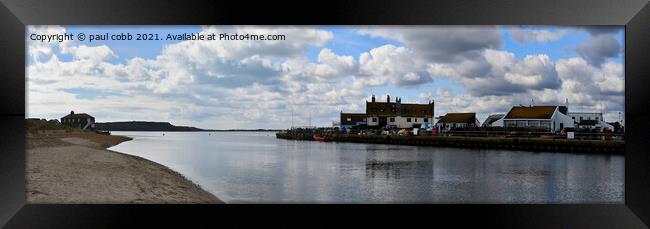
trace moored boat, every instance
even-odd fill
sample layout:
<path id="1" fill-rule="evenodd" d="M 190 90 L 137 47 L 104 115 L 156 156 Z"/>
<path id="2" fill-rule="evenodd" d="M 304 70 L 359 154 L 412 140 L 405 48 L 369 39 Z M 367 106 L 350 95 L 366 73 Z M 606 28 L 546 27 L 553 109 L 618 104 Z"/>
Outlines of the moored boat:
<path id="1" fill-rule="evenodd" d="M 326 139 L 325 136 L 324 136 L 320 134 L 315 134 L 314 136 L 313 134 L 313 139 L 317 141 L 323 141 L 323 143 Z"/>

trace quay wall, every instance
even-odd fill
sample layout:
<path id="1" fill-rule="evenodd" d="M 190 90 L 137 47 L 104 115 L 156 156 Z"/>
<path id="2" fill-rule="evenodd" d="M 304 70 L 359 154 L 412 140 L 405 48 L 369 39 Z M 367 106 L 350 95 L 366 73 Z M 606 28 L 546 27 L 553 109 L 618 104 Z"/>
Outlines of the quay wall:
<path id="1" fill-rule="evenodd" d="M 516 150 L 554 152 L 586 153 L 603 154 L 625 154 L 625 145 L 624 141 L 616 140 L 605 141 L 601 140 L 581 140 L 559 139 L 528 138 L 488 137 L 468 137 L 446 136 L 397 136 L 375 135 L 361 135 L 335 134 L 327 137 L 327 141 L 378 144 L 411 145 L 421 146 L 471 148 Z M 276 138 L 292 140 L 306 140 L 313 141 L 313 135 L 302 133 L 285 133 L 281 132 L 276 134 Z"/>

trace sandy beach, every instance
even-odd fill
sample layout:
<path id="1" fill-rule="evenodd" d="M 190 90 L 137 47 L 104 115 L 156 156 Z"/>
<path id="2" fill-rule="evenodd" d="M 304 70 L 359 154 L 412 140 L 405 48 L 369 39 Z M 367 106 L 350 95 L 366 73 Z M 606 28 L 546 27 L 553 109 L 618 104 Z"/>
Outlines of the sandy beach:
<path id="1" fill-rule="evenodd" d="M 131 139 L 121 136 L 102 135 L 90 132 L 80 132 L 50 131 L 36 134 L 31 133 L 26 136 L 26 186 L 27 202 L 32 203 L 63 203 L 114 204 L 135 203 L 152 204 L 167 203 L 171 204 L 200 203 L 211 204 L 223 202 L 213 195 L 169 168 L 143 158 L 107 150 L 109 147 Z"/>

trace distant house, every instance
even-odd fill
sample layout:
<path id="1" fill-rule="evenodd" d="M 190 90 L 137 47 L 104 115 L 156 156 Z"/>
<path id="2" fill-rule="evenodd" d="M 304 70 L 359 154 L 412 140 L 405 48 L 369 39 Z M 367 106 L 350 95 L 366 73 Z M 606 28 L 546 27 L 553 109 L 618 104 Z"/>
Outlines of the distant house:
<path id="1" fill-rule="evenodd" d="M 567 114 L 568 110 L 567 106 L 514 106 L 510 110 L 503 119 L 503 127 L 515 127 L 524 128 L 528 127 L 537 128 L 544 128 L 551 132 L 559 131 L 565 128 L 574 127 L 573 119 Z"/>
<path id="2" fill-rule="evenodd" d="M 94 129 L 95 127 L 95 118 L 85 113 L 80 113 L 76 114 L 72 111 L 67 115 L 61 118 L 61 124 L 71 126 L 76 128 L 85 129 Z"/>
<path id="3" fill-rule="evenodd" d="M 505 116 L 505 114 L 492 114 L 494 115 L 489 115 L 483 123 L 482 126 L 484 127 L 499 126 L 503 126 L 503 119 Z"/>
<path id="4" fill-rule="evenodd" d="M 356 126 L 360 126 L 367 125 L 367 115 L 364 113 L 342 113 L 341 111 L 340 116 L 340 127 L 343 128 L 348 128 Z"/>
<path id="5" fill-rule="evenodd" d="M 440 118 L 435 125 L 437 129 L 441 131 L 445 131 L 457 128 L 477 127 L 481 125 L 476 117 L 476 113 L 448 113 Z"/>
<path id="6" fill-rule="evenodd" d="M 614 126 L 604 121 L 602 113 L 590 112 L 570 112 L 569 114 L 572 118 L 577 128 L 584 129 L 602 131 L 606 129 L 613 131 L 616 130 Z"/>

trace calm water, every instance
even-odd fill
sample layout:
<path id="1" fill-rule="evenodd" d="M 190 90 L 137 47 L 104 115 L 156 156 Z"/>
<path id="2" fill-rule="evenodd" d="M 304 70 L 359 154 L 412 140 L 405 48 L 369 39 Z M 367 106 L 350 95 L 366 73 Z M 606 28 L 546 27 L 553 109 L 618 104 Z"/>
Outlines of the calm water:
<path id="1" fill-rule="evenodd" d="M 555 153 L 538 153 L 518 151 L 486 150 L 344 143 L 327 143 L 276 139 L 273 132 L 229 132 L 211 133 L 203 132 L 165 133 L 164 137 L 161 132 L 113 132 L 113 134 L 134 137 L 132 141 L 125 142 L 109 149 L 146 158 L 164 165 L 184 175 L 228 203 L 624 203 L 624 156 L 616 156 Z"/>

